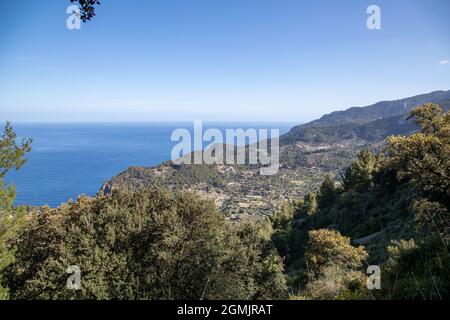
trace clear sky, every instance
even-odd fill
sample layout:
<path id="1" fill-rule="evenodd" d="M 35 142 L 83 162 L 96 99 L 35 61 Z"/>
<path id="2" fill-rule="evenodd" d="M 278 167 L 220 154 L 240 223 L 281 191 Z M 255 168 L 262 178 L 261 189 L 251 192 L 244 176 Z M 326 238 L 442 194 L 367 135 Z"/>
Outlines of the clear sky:
<path id="1" fill-rule="evenodd" d="M 307 121 L 334 110 L 366 105 L 382 100 L 395 99 L 432 91 L 450 89 L 450 0 L 347 0 L 343 1 L 257 0 L 103 0 L 94 20 L 82 25 L 81 30 L 67 30 L 66 25 L 68 0 L 0 0 L 0 120 L 23 121 L 158 121 L 177 120 Z M 370 30 L 366 27 L 367 7 L 375 3 L 381 7 L 382 30 Z"/>

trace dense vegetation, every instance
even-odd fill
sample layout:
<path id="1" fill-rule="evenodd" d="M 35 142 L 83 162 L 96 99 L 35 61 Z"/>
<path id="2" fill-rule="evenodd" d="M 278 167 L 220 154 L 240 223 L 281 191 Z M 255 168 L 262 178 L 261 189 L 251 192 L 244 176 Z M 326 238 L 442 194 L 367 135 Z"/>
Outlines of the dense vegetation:
<path id="1" fill-rule="evenodd" d="M 54 209 L 46 207 L 32 209 L 26 214 L 13 206 L 14 188 L 2 186 L 0 194 L 0 298 L 25 299 L 286 299 L 450 299 L 450 257 L 448 249 L 450 237 L 450 114 L 431 103 L 412 110 L 410 118 L 420 130 L 409 136 L 390 136 L 380 153 L 364 148 L 339 177 L 325 176 L 319 188 L 300 199 L 286 203 L 270 218 L 238 223 L 228 221 L 211 200 L 203 200 L 195 193 L 175 192 L 159 187 L 130 190 L 109 190 L 94 197 L 83 197 Z M 2 177 L 9 169 L 19 169 L 25 163 L 24 154 L 30 150 L 30 141 L 24 140 L 21 146 L 17 145 L 14 132 L 8 123 L 0 143 Z M 366 269 L 370 265 L 380 265 L 382 290 L 368 291 Z M 66 286 L 68 266 L 80 267 L 82 280 L 80 290 L 69 290 Z M 216 172 L 190 166 L 191 178 L 210 184 L 217 179 Z M 190 182 L 180 180 L 181 187 Z"/>
<path id="2" fill-rule="evenodd" d="M 212 203 L 198 200 L 196 196 L 187 194 L 175 196 L 164 190 L 155 189 L 129 193 L 115 193 L 109 196 L 100 195 L 93 198 L 81 198 L 58 209 L 43 208 L 32 214 L 26 227 L 12 243 L 17 246 L 16 259 L 4 272 L 4 278 L 13 298 L 28 299 L 236 299 L 260 299 L 283 298 L 286 294 L 282 263 L 270 241 L 270 237 L 251 225 L 232 225 L 227 223 L 222 215 L 218 213 Z M 82 271 L 82 289 L 77 291 L 66 290 L 66 268 L 71 265 L 77 265 Z"/>
<path id="3" fill-rule="evenodd" d="M 375 153 L 379 153 L 385 144 L 385 138 L 392 135 L 408 135 L 418 131 L 418 126 L 407 116 L 413 107 L 429 101 L 438 102 L 445 111 L 450 108 L 450 91 L 437 91 L 431 93 L 399 100 L 382 102 L 369 106 L 334 112 L 319 119 L 293 128 L 280 138 L 280 166 L 278 174 L 271 176 L 260 176 L 259 166 L 241 165 L 220 166 L 216 165 L 175 165 L 169 161 L 154 167 L 132 167 L 114 177 L 104 185 L 104 191 L 108 192 L 112 189 L 133 191 L 143 187 L 148 188 L 159 186 L 178 192 L 188 190 L 193 191 L 205 198 L 214 199 L 220 211 L 227 215 L 243 220 L 264 218 L 277 212 L 281 203 L 302 198 L 311 192 L 317 190 L 327 174 L 340 176 L 362 149 L 369 148 Z"/>
<path id="4" fill-rule="evenodd" d="M 364 269 L 360 262 L 365 261 L 365 265 L 380 265 L 382 270 L 382 291 L 373 293 L 380 298 L 435 299 L 450 298 L 450 258 L 448 248 L 450 237 L 450 178 L 450 115 L 433 103 L 412 110 L 411 116 L 420 128 L 419 132 L 408 136 L 393 136 L 388 138 L 384 152 L 375 155 L 369 150 L 362 151 L 345 172 L 338 185 L 328 176 L 318 191 L 310 194 L 302 200 L 283 210 L 271 219 L 275 229 L 273 239 L 280 253 L 285 259 L 291 287 L 300 289 L 293 293 L 309 298 L 369 297 L 369 292 L 363 289 L 361 273 Z M 318 271 L 314 266 L 317 262 L 317 258 L 311 261 L 311 248 L 315 248 L 322 252 L 315 257 L 326 257 L 327 267 Z M 340 235 L 354 239 L 354 244 L 366 244 L 367 257 L 363 252 L 351 252 L 348 240 L 343 240 Z M 318 296 L 318 287 L 326 291 Z M 310 245 L 303 246 L 308 240 Z"/>
<path id="5" fill-rule="evenodd" d="M 282 154 L 280 175 L 276 177 L 261 177 L 250 167 L 219 168 L 214 166 L 176 166 L 168 162 L 157 168 L 133 168 L 116 177 L 96 197 L 83 197 L 54 209 L 44 207 L 28 210 L 14 207 L 15 187 L 4 185 L 3 178 L 10 170 L 18 170 L 26 163 L 25 154 L 31 150 L 31 140 L 23 140 L 20 146 L 12 128 L 8 123 L 0 140 L 0 299 L 350 299 L 450 299 L 450 113 L 450 92 L 437 91 L 430 94 L 335 112 L 311 123 L 293 128 L 281 141 Z M 202 199 L 195 193 L 177 191 L 199 185 L 197 190 L 224 197 L 222 208 L 230 213 L 241 213 L 251 210 L 268 216 L 281 200 L 291 199 L 271 218 L 235 223 L 228 221 L 212 201 Z M 368 265 L 380 265 L 382 290 L 369 291 L 366 285 Z M 69 0 L 81 7 L 80 18 L 85 22 L 92 19 L 100 2 L 96 0 Z M 82 284 L 79 290 L 67 289 L 68 267 L 74 265 L 81 269 Z M 432 103 L 410 110 L 415 106 L 429 101 L 439 103 L 443 109 Z M 249 199 L 240 195 L 259 196 L 248 207 Z M 384 146 L 379 142 L 388 136 Z M 348 163 L 361 148 L 355 159 Z"/>
<path id="6" fill-rule="evenodd" d="M 23 156 L 31 150 L 31 140 L 27 139 L 23 140 L 20 146 L 16 143 L 17 136 L 8 122 L 5 127 L 4 133 L 0 139 L 0 272 L 6 268 L 10 264 L 14 261 L 14 246 L 10 246 L 6 243 L 17 234 L 24 221 L 24 210 L 13 208 L 13 203 L 16 192 L 14 186 L 5 186 L 3 178 L 8 171 L 12 169 L 18 170 L 25 164 L 26 160 Z M 3 284 L 3 280 L 0 274 L 0 300 L 8 298 L 9 294 L 8 290 Z"/>

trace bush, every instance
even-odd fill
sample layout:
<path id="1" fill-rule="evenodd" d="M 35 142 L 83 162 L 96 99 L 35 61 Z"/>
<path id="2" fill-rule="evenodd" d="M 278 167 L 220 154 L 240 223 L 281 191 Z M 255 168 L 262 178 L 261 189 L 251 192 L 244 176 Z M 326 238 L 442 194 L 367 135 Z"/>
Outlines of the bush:
<path id="1" fill-rule="evenodd" d="M 257 226 L 236 227 L 226 222 L 223 216 L 217 212 L 212 202 L 201 201 L 191 194 L 175 196 L 164 190 L 156 189 L 129 193 L 115 192 L 108 196 L 100 195 L 93 198 L 82 197 L 75 203 L 66 204 L 59 209 L 43 208 L 33 214 L 27 226 L 11 244 L 18 246 L 16 261 L 5 270 L 4 275 L 13 298 L 20 299 L 229 299 L 280 298 L 285 296 L 285 283 L 281 261 L 269 241 L 258 237 L 256 232 L 250 236 L 247 229 L 256 230 Z M 76 291 L 66 289 L 66 268 L 76 264 L 81 270 L 81 289 Z"/>
<path id="2" fill-rule="evenodd" d="M 344 270 L 356 270 L 361 268 L 364 260 L 368 259 L 368 255 L 362 247 L 353 247 L 350 243 L 350 239 L 342 236 L 339 232 L 332 230 L 323 229 L 319 230 L 313 230 L 309 232 L 309 240 L 308 242 L 305 256 L 307 261 L 308 267 L 315 277 L 321 275 L 326 267 L 332 266 L 336 266 Z"/>

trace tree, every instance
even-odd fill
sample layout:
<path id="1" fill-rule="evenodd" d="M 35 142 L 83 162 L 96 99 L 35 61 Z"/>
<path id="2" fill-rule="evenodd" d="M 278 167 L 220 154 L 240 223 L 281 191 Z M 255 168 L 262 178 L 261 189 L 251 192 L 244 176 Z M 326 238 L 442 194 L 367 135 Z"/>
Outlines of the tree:
<path id="1" fill-rule="evenodd" d="M 342 236 L 339 232 L 333 230 L 323 229 L 309 231 L 309 240 L 306 246 L 306 250 L 305 257 L 307 268 L 309 274 L 306 286 L 306 295 L 311 298 L 316 299 L 337 299 L 341 298 L 350 299 L 358 299 L 366 297 L 367 293 L 364 287 L 364 275 L 361 271 L 364 262 L 368 257 L 367 252 L 361 247 L 353 247 L 350 243 L 350 239 Z"/>
<path id="2" fill-rule="evenodd" d="M 0 177 L 0 272 L 14 261 L 14 250 L 8 246 L 8 241 L 13 238 L 22 224 L 24 216 L 22 211 L 15 211 L 13 208 L 13 203 L 15 196 L 15 188 L 12 186 L 6 188 L 3 181 Z M 9 296 L 8 290 L 3 284 L 2 278 L 0 275 L 0 300 L 7 299 Z"/>
<path id="3" fill-rule="evenodd" d="M 387 139 L 386 153 L 388 157 L 387 162 L 387 168 L 395 171 L 398 181 L 403 182 L 411 182 L 432 199 L 445 204 L 448 210 L 450 207 L 450 115 L 448 112 L 444 114 L 441 108 L 434 104 L 427 104 L 412 110 L 411 115 L 420 127 L 420 131 L 408 137 L 394 136 Z"/>
<path id="4" fill-rule="evenodd" d="M 95 6 L 100 5 L 100 1 L 96 0 L 70 0 L 71 3 L 77 3 L 80 9 L 80 19 L 84 22 L 90 21 L 95 15 Z"/>
<path id="5" fill-rule="evenodd" d="M 342 236 L 338 231 L 324 229 L 309 231 L 309 240 L 306 247 L 306 253 L 305 255 L 308 267 L 315 276 L 320 275 L 325 267 L 330 265 L 337 266 L 345 270 L 357 270 L 361 268 L 368 255 L 363 247 L 355 247 L 351 245 L 349 238 Z"/>
<path id="6" fill-rule="evenodd" d="M 25 154 L 31 150 L 31 139 L 24 139 L 19 147 L 16 142 L 16 135 L 10 123 L 6 123 L 5 129 L 0 141 L 0 271 L 14 261 L 14 249 L 8 246 L 8 242 L 16 233 L 22 224 L 24 216 L 22 210 L 17 210 L 13 208 L 13 204 L 16 193 L 14 186 L 6 187 L 2 179 L 8 171 L 12 169 L 19 169 L 26 163 Z M 0 276 L 0 300 L 8 298 L 8 290 L 2 284 L 2 279 Z"/>
<path id="7" fill-rule="evenodd" d="M 10 123 L 8 121 L 5 126 L 4 132 L 0 140 L 0 178 L 3 178 L 8 171 L 12 169 L 18 170 L 25 164 L 26 160 L 24 157 L 27 152 L 31 151 L 31 147 L 32 139 L 23 139 L 21 145 L 19 146 L 16 141 L 17 137 Z"/>
<path id="8" fill-rule="evenodd" d="M 295 212 L 295 216 L 296 218 L 303 217 L 308 217 L 315 214 L 317 211 L 317 194 L 314 192 L 308 194 L 298 203 L 297 208 Z"/>
<path id="9" fill-rule="evenodd" d="M 318 208 L 323 209 L 333 205 L 338 197 L 336 186 L 334 181 L 331 177 L 330 175 L 326 175 L 326 176 L 319 189 L 317 197 Z"/>
<path id="10" fill-rule="evenodd" d="M 386 149 L 387 158 L 384 170 L 394 173 L 398 184 L 411 186 L 412 191 L 408 196 L 411 200 L 410 211 L 413 215 L 416 232 L 411 239 L 407 240 L 394 241 L 388 248 L 389 259 L 386 264 L 384 279 L 387 297 L 395 299 L 448 299 L 450 295 L 450 279 L 448 271 L 450 267 L 450 181 L 450 112 L 445 112 L 436 104 L 429 103 L 412 110 L 410 117 L 420 126 L 419 131 L 407 137 L 388 137 Z"/>
<path id="11" fill-rule="evenodd" d="M 432 135 L 437 135 L 448 142 L 450 138 L 450 132 L 449 121 L 450 116 L 448 113 L 444 114 L 442 109 L 439 105 L 432 103 L 428 103 L 421 106 L 414 108 L 410 113 L 408 119 L 413 119 L 416 124 L 420 126 L 420 133 Z"/>
<path id="12" fill-rule="evenodd" d="M 444 113 L 437 105 L 427 104 L 412 110 L 411 115 L 419 126 L 419 131 L 409 136 L 399 136 L 387 138 L 384 152 L 375 156 L 368 150 L 362 151 L 347 170 L 343 178 L 343 190 L 336 193 L 337 201 L 330 205 L 327 200 L 334 186 L 331 179 L 327 177 L 317 193 L 318 208 L 313 215 L 304 214 L 309 211 L 304 199 L 297 210 L 302 216 L 292 218 L 292 228 L 282 235 L 286 239 L 298 238 L 301 244 L 307 243 L 304 251 L 286 265 L 289 275 L 288 282 L 291 288 L 299 291 L 300 298 L 317 299 L 357 299 L 369 297 L 365 282 L 367 278 L 362 271 L 363 262 L 369 258 L 364 249 L 352 247 L 349 238 L 342 237 L 339 232 L 344 233 L 353 239 L 355 243 L 366 243 L 370 254 L 368 263 L 380 265 L 382 272 L 382 289 L 369 295 L 384 299 L 448 299 L 450 295 L 450 250 L 449 176 L 450 164 L 450 112 Z M 291 252 L 299 245 L 289 242 L 285 252 Z M 283 225 L 289 225 L 289 221 L 283 221 Z M 309 241 L 305 240 L 305 235 L 309 235 Z"/>
<path id="13" fill-rule="evenodd" d="M 16 253 L 16 260 L 4 272 L 12 297 L 20 299 L 231 299 L 282 298 L 286 292 L 282 262 L 269 240 L 259 236 L 257 226 L 235 226 L 226 222 L 224 216 L 217 211 L 213 202 L 199 200 L 194 194 L 172 195 L 169 191 L 158 189 L 143 189 L 133 193 L 113 191 L 111 195 L 99 195 L 93 198 L 83 197 L 58 209 L 41 208 L 30 217 L 30 222 L 14 241 L 21 244 Z M 75 264 L 82 270 L 81 290 L 75 291 L 66 289 L 66 268 Z"/>
<path id="14" fill-rule="evenodd" d="M 395 241 L 387 248 L 389 258 L 384 267 L 382 277 L 382 285 L 384 295 L 390 299 L 427 300 L 448 300 L 450 296 L 450 275 L 448 271 L 450 264 L 450 256 L 447 248 L 442 245 L 441 241 L 437 238 L 433 238 L 426 241 L 405 240 Z"/>
<path id="15" fill-rule="evenodd" d="M 347 169 L 344 175 L 343 180 L 343 186 L 345 191 L 353 189 L 359 192 L 363 192 L 368 190 L 372 183 L 372 178 L 373 174 L 378 167 L 380 163 L 380 157 L 373 154 L 369 149 L 365 149 L 359 153 L 357 157 L 351 164 Z"/>

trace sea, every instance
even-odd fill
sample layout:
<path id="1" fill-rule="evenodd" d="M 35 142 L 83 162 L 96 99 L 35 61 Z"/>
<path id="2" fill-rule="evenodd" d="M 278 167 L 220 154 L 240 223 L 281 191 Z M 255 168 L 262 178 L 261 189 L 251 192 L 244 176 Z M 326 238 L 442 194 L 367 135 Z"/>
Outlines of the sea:
<path id="1" fill-rule="evenodd" d="M 7 184 L 13 184 L 16 188 L 17 193 L 14 205 L 44 206 L 56 207 L 70 200 L 76 200 L 79 195 L 95 195 L 104 182 L 130 167 L 135 166 L 152 167 L 170 159 L 172 150 L 178 141 L 171 141 L 172 132 L 177 129 L 186 129 L 193 135 L 194 122 L 176 123 L 154 122 L 156 123 L 12 123 L 19 141 L 23 138 L 33 138 L 32 151 L 26 156 L 28 160 L 22 169 L 8 172 L 4 179 Z M 280 135 L 289 131 L 296 123 L 264 123 L 250 122 L 246 123 L 228 122 L 206 122 L 202 124 L 204 130 L 211 128 L 217 128 L 225 135 L 225 129 L 279 129 Z"/>

